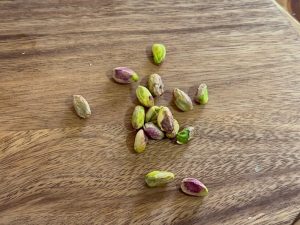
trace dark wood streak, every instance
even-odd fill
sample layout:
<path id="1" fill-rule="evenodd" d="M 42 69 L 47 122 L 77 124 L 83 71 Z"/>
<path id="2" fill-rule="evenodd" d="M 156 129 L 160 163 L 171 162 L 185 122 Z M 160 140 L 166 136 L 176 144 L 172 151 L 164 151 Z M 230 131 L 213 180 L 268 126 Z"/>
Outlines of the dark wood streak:
<path id="1" fill-rule="evenodd" d="M 208 31 L 216 30 L 225 29 L 246 30 L 253 29 L 257 30 L 257 28 L 266 26 L 266 24 L 252 23 L 237 23 L 235 24 L 222 25 L 216 26 L 205 26 L 189 28 L 171 29 L 165 30 L 161 29 L 151 30 L 133 30 L 105 31 L 73 32 L 67 32 L 47 34 L 30 34 L 24 35 L 26 34 L 4 35 L 0 35 L 0 40 L 21 39 L 25 38 L 32 39 L 40 37 L 50 36 L 63 35 L 87 35 L 92 34 L 109 36 L 118 34 L 119 35 L 144 35 L 155 34 L 186 33 L 198 33 Z M 273 26 L 276 24 L 270 22 L 269 25 Z"/>
<path id="2" fill-rule="evenodd" d="M 102 35 L 106 36 L 115 35 L 138 35 L 161 34 L 170 34 L 174 33 L 179 34 L 184 34 L 199 33 L 207 31 L 225 29 L 233 29 L 241 31 L 244 30 L 251 31 L 249 30 L 253 29 L 257 30 L 258 27 L 263 27 L 267 24 L 248 23 L 250 24 L 235 24 L 231 25 L 211 26 L 204 27 L 186 28 L 176 29 L 160 30 L 142 31 L 138 30 L 126 31 L 91 31 L 86 33 L 82 32 L 71 32 L 56 34 L 50 34 L 49 36 L 66 35 L 68 36 L 73 35 Z M 0 59 L 7 59 L 30 58 L 40 56 L 48 55 L 65 54 L 71 53 L 75 51 L 81 51 L 82 49 L 95 47 L 97 48 L 102 47 L 106 45 L 105 43 L 101 43 L 97 45 L 85 44 L 72 45 L 67 47 L 61 48 L 57 48 L 49 50 L 41 51 L 37 50 L 33 52 L 28 52 L 24 55 L 20 54 L 20 51 L 11 52 L 5 53 L 6 52 L 0 53 Z M 0 40 L 5 41 L 22 39 L 29 40 L 35 40 L 35 38 L 39 38 L 48 36 L 49 35 L 45 34 L 31 35 L 26 35 L 23 34 L 19 35 L 0 35 Z"/>

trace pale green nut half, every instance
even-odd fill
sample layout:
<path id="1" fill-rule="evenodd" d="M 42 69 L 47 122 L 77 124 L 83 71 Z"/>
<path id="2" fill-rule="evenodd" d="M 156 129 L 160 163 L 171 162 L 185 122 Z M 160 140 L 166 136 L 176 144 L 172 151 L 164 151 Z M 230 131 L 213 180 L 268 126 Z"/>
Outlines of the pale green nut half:
<path id="1" fill-rule="evenodd" d="M 165 60 L 166 54 L 166 49 L 164 45 L 162 44 L 155 43 L 157 44 L 153 44 L 152 47 L 153 61 L 154 59 L 155 64 L 160 64 Z"/>
<path id="2" fill-rule="evenodd" d="M 145 151 L 148 139 L 143 129 L 140 129 L 137 133 L 135 138 L 134 147 L 135 152 L 140 153 L 144 152 Z"/>
<path id="3" fill-rule="evenodd" d="M 145 117 L 146 122 L 150 122 L 157 123 L 157 116 L 160 109 L 160 107 L 158 106 L 151 106 L 153 107 L 149 108 L 146 114 L 146 119 Z"/>
<path id="4" fill-rule="evenodd" d="M 143 127 L 145 119 L 145 110 L 143 106 L 137 105 L 134 110 L 133 114 L 132 115 L 132 121 L 131 119 L 132 127 L 135 129 L 141 129 L 139 128 Z"/>
<path id="5" fill-rule="evenodd" d="M 154 106 L 154 99 L 152 95 L 148 89 L 146 87 L 139 85 L 136 90 L 136 95 L 140 103 L 146 107 L 150 107 Z"/>
<path id="6" fill-rule="evenodd" d="M 196 100 L 195 98 L 196 102 L 197 102 L 201 104 L 206 104 L 208 101 L 208 90 L 207 85 L 203 83 L 204 84 L 200 84 L 200 86 L 198 88 L 196 96 Z"/>
<path id="7" fill-rule="evenodd" d="M 173 92 L 174 100 L 175 103 L 178 108 L 183 111 L 189 111 L 193 109 L 193 104 L 191 99 L 186 93 L 181 90 L 177 88 L 175 88 Z"/>
<path id="8" fill-rule="evenodd" d="M 178 145 L 179 144 L 184 144 L 188 143 L 189 140 L 193 137 L 194 133 L 194 128 L 192 127 L 187 127 L 185 128 L 181 131 L 177 133 L 176 137 Z"/>
<path id="9" fill-rule="evenodd" d="M 162 186 L 174 180 L 175 176 L 173 173 L 166 171 L 153 171 L 149 173 L 145 176 L 145 181 L 149 187 L 155 187 Z"/>
<path id="10" fill-rule="evenodd" d="M 90 107 L 88 103 L 84 97 L 80 95 L 73 95 L 73 105 L 76 112 L 78 116 L 85 119 L 91 116 L 91 111 Z"/>

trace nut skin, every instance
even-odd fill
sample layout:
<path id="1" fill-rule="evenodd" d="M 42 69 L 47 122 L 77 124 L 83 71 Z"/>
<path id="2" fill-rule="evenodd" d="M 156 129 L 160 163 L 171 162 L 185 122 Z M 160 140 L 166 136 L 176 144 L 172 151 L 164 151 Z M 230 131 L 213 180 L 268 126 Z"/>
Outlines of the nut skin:
<path id="1" fill-rule="evenodd" d="M 154 63 L 158 65 L 162 63 L 165 59 L 166 55 L 166 47 L 162 44 L 161 44 L 156 43 L 152 45 L 152 49 L 153 59 Z"/>
<path id="2" fill-rule="evenodd" d="M 150 187 L 155 187 L 162 186 L 174 180 L 175 176 L 173 173 L 166 171 L 152 171 L 145 176 L 145 180 L 146 184 Z"/>
<path id="3" fill-rule="evenodd" d="M 157 123 L 157 119 L 158 113 L 161 107 L 157 106 L 153 106 L 149 108 L 146 114 L 145 122 L 146 120 L 146 122 L 150 122 Z"/>
<path id="4" fill-rule="evenodd" d="M 135 107 L 134 111 L 132 115 L 132 121 L 131 119 L 132 126 L 133 128 L 138 130 L 139 129 L 143 127 L 145 119 L 145 110 L 143 106 L 138 105 L 136 106 Z"/>
<path id="5" fill-rule="evenodd" d="M 90 107 L 88 103 L 84 97 L 80 95 L 73 95 L 73 105 L 76 112 L 78 116 L 85 119 L 91 116 L 91 111 Z"/>
<path id="6" fill-rule="evenodd" d="M 146 87 L 139 85 L 136 90 L 136 95 L 139 101 L 142 105 L 146 107 L 150 107 L 154 106 L 154 99 L 152 95 L 148 89 Z"/>
<path id="7" fill-rule="evenodd" d="M 126 84 L 138 81 L 139 79 L 139 77 L 137 73 L 130 69 L 126 67 L 116 67 L 118 68 L 114 68 L 113 73 L 113 79 L 118 83 L 122 84 Z"/>
<path id="8" fill-rule="evenodd" d="M 174 126 L 173 131 L 171 133 L 167 133 L 166 136 L 171 139 L 176 137 L 176 136 L 178 132 L 180 127 L 178 122 L 175 118 L 173 122 Z"/>
<path id="9" fill-rule="evenodd" d="M 176 136 L 177 142 L 179 144 L 184 144 L 188 143 L 189 140 L 193 137 L 194 133 L 194 128 L 192 127 L 187 127 L 185 128 L 179 132 L 178 132 Z"/>
<path id="10" fill-rule="evenodd" d="M 144 130 L 148 137 L 150 137 L 152 139 L 156 140 L 160 140 L 164 138 L 164 133 L 154 124 L 155 123 L 149 122 L 145 124 L 143 130 L 144 128 Z"/>
<path id="11" fill-rule="evenodd" d="M 207 104 L 208 100 L 208 90 L 207 85 L 203 83 L 204 84 L 200 84 L 198 88 L 197 93 L 195 97 L 195 101 L 199 103 L 200 104 Z"/>
<path id="12" fill-rule="evenodd" d="M 174 128 L 174 119 L 172 114 L 169 108 L 164 106 L 162 106 L 159 111 L 157 118 L 157 123 L 161 130 L 167 133 L 172 133 L 172 132 Z"/>
<path id="13" fill-rule="evenodd" d="M 184 178 L 181 183 L 181 189 L 185 194 L 194 196 L 203 197 L 208 195 L 208 190 L 206 186 L 201 182 L 195 178 Z"/>
<path id="14" fill-rule="evenodd" d="M 148 83 L 148 87 L 150 92 L 155 96 L 159 96 L 163 94 L 164 92 L 164 85 L 162 81 L 161 76 L 157 74 L 153 74 L 149 76 Z"/>
<path id="15" fill-rule="evenodd" d="M 177 88 L 175 88 L 173 92 L 174 100 L 175 104 L 180 110 L 185 111 L 183 112 L 189 111 L 193 109 L 193 104 L 191 99 L 186 93 L 181 90 Z"/>
<path id="16" fill-rule="evenodd" d="M 144 152 L 147 144 L 148 139 L 143 129 L 140 129 L 137 133 L 135 138 L 134 147 L 135 152 L 140 153 Z"/>

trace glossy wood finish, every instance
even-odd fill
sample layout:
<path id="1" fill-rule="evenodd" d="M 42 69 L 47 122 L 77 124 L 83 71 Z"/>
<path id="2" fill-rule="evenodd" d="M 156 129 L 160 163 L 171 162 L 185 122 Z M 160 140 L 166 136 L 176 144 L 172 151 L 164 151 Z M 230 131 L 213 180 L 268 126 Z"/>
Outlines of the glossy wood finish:
<path id="1" fill-rule="evenodd" d="M 291 224 L 299 213 L 300 197 L 299 164 L 300 132 L 299 104 L 300 92 L 300 39 L 298 34 L 274 4 L 268 0 L 252 0 L 150 1 L 40 0 L 5 0 L 0 2 L 0 224 L 173 224 L 180 225 L 201 224 L 250 225 Z M 128 66 L 140 74 L 144 84 L 148 75 L 155 72 L 162 75 L 167 91 L 157 103 L 170 106 L 181 125 L 192 125 L 196 127 L 196 137 L 187 145 L 178 146 L 167 140 L 151 141 L 144 154 L 136 155 L 132 150 L 135 132 L 130 126 L 131 113 L 137 101 L 134 96 L 135 86 L 115 84 L 110 78 L 112 69 L 118 66 Z M 193 96 L 196 86 L 203 81 L 208 84 L 210 96 L 207 106 L 196 106 L 193 111 L 185 113 L 177 111 L 171 101 L 171 90 L 177 86 Z M 186 196 L 177 189 L 183 177 L 197 177 L 206 184 L 210 191 L 209 196 L 203 199 Z M 152 169 L 168 170 L 176 174 L 176 180 L 166 187 L 149 189 L 145 186 L 143 176 Z M 72 108 L 72 94 L 82 94 L 91 104 L 92 116 L 86 121 L 78 118 Z M 163 42 L 167 47 L 167 59 L 161 67 L 153 65 L 150 59 L 149 48 L 153 42 Z"/>
<path id="2" fill-rule="evenodd" d="M 281 5 L 295 18 L 299 21 L 300 21 L 300 1 L 298 0 L 277 0 L 277 2 Z"/>

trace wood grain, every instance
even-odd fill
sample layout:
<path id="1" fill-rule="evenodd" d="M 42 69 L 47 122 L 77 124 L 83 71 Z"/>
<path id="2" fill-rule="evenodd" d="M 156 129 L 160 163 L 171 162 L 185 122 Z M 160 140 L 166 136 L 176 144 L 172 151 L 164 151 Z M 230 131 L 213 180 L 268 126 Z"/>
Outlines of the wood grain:
<path id="1" fill-rule="evenodd" d="M 33 225 L 48 224 L 164 224 L 187 225 L 193 224 L 258 225 L 283 225 L 295 223 L 300 204 L 300 114 L 300 36 L 279 9 L 269 0 L 140 1 L 52 0 L 1 0 L 0 5 L 0 224 L 29 224 Z M 129 66 L 141 75 L 143 85 L 150 73 L 159 73 L 163 78 L 167 91 L 156 103 L 170 106 L 181 125 L 195 125 L 196 137 L 187 145 L 178 146 L 167 140 L 151 141 L 144 154 L 137 155 L 132 152 L 134 132 L 130 126 L 131 113 L 137 101 L 134 96 L 135 85 L 119 85 L 111 81 L 111 70 L 118 66 Z M 178 87 L 193 95 L 196 87 L 201 82 L 207 83 L 211 97 L 207 106 L 196 106 L 193 111 L 185 113 L 179 112 L 173 107 L 171 93 L 173 88 Z M 210 192 L 209 196 L 203 199 L 186 196 L 177 189 L 183 177 L 197 177 L 206 184 Z M 176 181 L 163 188 L 148 189 L 143 182 L 144 174 L 154 169 L 168 170 L 176 174 Z M 87 120 L 78 119 L 72 108 L 72 94 L 82 94 L 91 104 L 92 116 Z M 167 59 L 161 67 L 153 65 L 150 59 L 149 48 L 153 42 L 163 42 L 167 47 Z"/>

